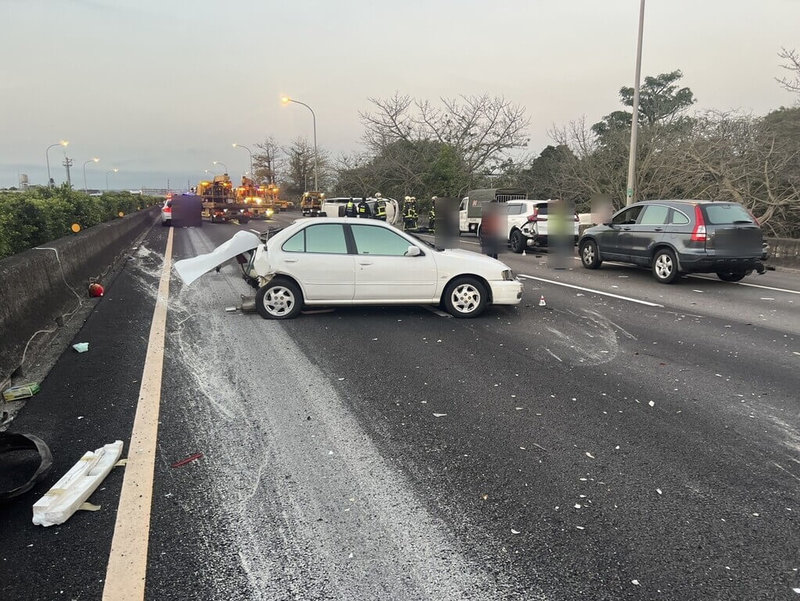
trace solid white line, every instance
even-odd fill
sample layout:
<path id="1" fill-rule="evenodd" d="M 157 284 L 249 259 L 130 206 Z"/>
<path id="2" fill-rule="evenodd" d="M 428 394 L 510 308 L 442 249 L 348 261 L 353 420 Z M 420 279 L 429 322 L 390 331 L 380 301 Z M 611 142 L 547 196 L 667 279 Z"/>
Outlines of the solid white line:
<path id="1" fill-rule="evenodd" d="M 157 436 L 160 404 L 172 248 L 174 228 L 170 228 L 166 248 L 165 255 L 150 332 L 135 419 L 128 450 L 127 461 L 114 530 L 102 599 L 106 601 L 140 601 L 144 600 Z"/>
<path id="2" fill-rule="evenodd" d="M 743 286 L 752 287 L 762 289 L 775 291 L 792 294 L 796 294 L 800 295 L 800 291 L 794 290 L 785 289 L 774 287 L 755 284 L 743 282 L 737 282 L 738 285 Z M 718 281 L 717 278 L 711 277 L 710 276 L 692 275 L 691 277 L 698 279 L 702 279 L 710 281 Z"/>
<path id="3" fill-rule="evenodd" d="M 546 279 L 522 274 L 518 274 L 518 277 L 533 280 L 544 282 L 551 284 L 589 292 L 595 294 L 606 296 L 635 303 L 653 307 L 663 307 L 663 305 L 642 300 L 601 291 L 556 281 Z"/>

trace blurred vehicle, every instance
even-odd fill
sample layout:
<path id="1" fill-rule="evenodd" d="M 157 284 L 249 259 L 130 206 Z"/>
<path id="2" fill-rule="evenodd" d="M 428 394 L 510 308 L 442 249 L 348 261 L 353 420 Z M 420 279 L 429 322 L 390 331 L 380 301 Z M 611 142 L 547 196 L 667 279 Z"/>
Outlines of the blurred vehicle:
<path id="1" fill-rule="evenodd" d="M 162 226 L 171 226 L 172 222 L 172 198 L 167 198 L 162 206 L 161 211 L 161 218 Z"/>
<path id="2" fill-rule="evenodd" d="M 521 253 L 528 248 L 548 246 L 548 216 L 554 204 L 562 201 L 550 200 L 514 199 L 498 204 L 505 207 L 503 214 L 506 219 L 506 240 L 511 250 L 516 253 Z M 580 224 L 576 212 L 572 214 L 565 216 L 567 232 L 572 231 L 572 244 L 578 243 Z"/>
<path id="3" fill-rule="evenodd" d="M 524 190 L 518 189 L 477 189 L 469 191 L 461 201 L 458 212 L 459 236 L 464 233 L 471 233 L 478 234 L 484 204 L 491 202 L 497 202 L 501 203 L 526 198 L 527 194 Z"/>
<path id="4" fill-rule="evenodd" d="M 398 202 L 395 199 L 379 196 L 367 197 L 366 201 L 369 207 L 370 215 L 374 217 L 382 215 L 389 224 L 396 225 L 401 221 L 402 217 Z M 347 203 L 352 200 L 357 204 L 361 198 L 349 197 L 324 198 L 319 216 L 336 217 L 344 217 Z"/>
<path id="5" fill-rule="evenodd" d="M 598 269 L 604 260 L 624 262 L 651 268 L 655 279 L 663 283 L 671 283 L 684 273 L 716 273 L 721 280 L 732 282 L 739 281 L 754 270 L 762 274 L 766 269 L 761 260 L 767 253 L 761 229 L 756 219 L 739 203 L 695 200 L 654 200 L 638 202 L 613 214 L 609 222 L 585 230 L 579 242 L 579 253 L 583 266 L 589 269 Z"/>
<path id="6" fill-rule="evenodd" d="M 254 249 L 244 270 L 245 277 L 259 285 L 255 300 L 256 309 L 263 318 L 284 319 L 295 317 L 304 306 L 325 305 L 440 305 L 455 317 L 468 318 L 477 317 L 490 305 L 516 305 L 522 300 L 522 285 L 508 266 L 499 261 L 473 252 L 457 249 L 443 250 L 411 236 L 380 220 L 343 218 L 299 219 L 263 242 L 254 233 L 242 231 L 211 253 L 176 262 L 175 269 L 187 285 L 199 276 L 233 257 Z"/>

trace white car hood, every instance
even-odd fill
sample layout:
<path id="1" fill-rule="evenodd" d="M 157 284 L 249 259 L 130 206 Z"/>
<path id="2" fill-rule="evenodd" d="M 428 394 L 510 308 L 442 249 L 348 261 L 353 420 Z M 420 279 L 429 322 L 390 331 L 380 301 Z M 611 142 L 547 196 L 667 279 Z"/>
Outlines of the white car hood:
<path id="1" fill-rule="evenodd" d="M 257 248 L 262 242 L 256 234 L 248 231 L 239 231 L 230 239 L 209 253 L 186 259 L 179 260 L 174 263 L 174 269 L 184 283 L 188 286 L 203 274 L 220 265 L 240 254 Z"/>

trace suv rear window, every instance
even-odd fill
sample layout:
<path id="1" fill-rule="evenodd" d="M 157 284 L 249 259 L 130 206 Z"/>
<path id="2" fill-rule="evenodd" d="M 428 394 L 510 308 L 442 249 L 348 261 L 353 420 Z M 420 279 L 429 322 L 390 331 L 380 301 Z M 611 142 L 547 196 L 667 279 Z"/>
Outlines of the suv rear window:
<path id="1" fill-rule="evenodd" d="M 718 204 L 708 204 L 702 205 L 704 210 L 706 222 L 711 225 L 728 225 L 736 223 L 754 223 L 752 218 L 745 208 L 738 204 L 732 203 L 720 203 Z"/>

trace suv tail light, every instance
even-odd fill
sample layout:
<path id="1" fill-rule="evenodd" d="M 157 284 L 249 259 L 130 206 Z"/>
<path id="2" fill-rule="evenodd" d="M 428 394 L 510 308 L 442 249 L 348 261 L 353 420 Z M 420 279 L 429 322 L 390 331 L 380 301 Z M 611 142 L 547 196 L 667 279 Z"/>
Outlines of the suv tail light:
<path id="1" fill-rule="evenodd" d="M 172 214 L 171 213 L 171 208 L 170 206 L 166 206 L 163 208 L 163 212 Z"/>
<path id="2" fill-rule="evenodd" d="M 527 216 L 527 221 L 530 222 L 537 222 L 538 220 L 538 208 L 534 208 L 533 213 Z"/>
<path id="3" fill-rule="evenodd" d="M 695 220 L 696 222 L 691 237 L 691 241 L 704 242 L 707 240 L 707 232 L 702 212 L 699 205 L 695 205 Z"/>

